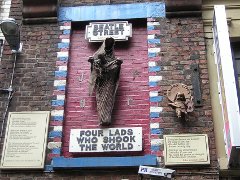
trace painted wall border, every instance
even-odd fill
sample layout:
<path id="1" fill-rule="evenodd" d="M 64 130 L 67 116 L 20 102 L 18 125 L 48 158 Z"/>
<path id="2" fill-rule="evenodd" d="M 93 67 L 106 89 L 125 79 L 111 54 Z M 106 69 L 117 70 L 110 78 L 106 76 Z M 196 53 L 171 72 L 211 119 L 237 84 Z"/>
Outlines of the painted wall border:
<path id="1" fill-rule="evenodd" d="M 133 4 L 122 4 L 112 5 L 90 6 L 68 7 L 60 7 L 58 21 L 59 19 L 59 26 L 62 33 L 59 37 L 60 41 L 58 44 L 59 51 L 57 53 L 56 69 L 55 72 L 54 89 L 52 99 L 52 107 L 49 132 L 48 137 L 47 155 L 46 158 L 45 172 L 53 172 L 55 168 L 61 168 L 61 161 L 67 161 L 69 164 L 68 169 L 77 161 L 81 161 L 81 158 L 65 158 L 61 157 L 62 143 L 62 135 L 64 116 L 64 112 L 66 89 L 67 75 L 70 43 L 71 27 L 71 22 L 78 21 L 121 19 L 147 18 L 148 46 L 149 85 L 149 92 L 150 110 L 149 110 L 151 141 L 151 155 L 141 156 L 129 158 L 130 157 L 123 157 L 123 161 L 129 162 L 134 160 L 138 163 L 132 166 L 147 165 L 156 165 L 162 162 L 161 158 L 163 153 L 162 144 L 163 146 L 163 139 L 161 139 L 164 130 L 160 126 L 160 115 L 162 111 L 162 107 L 157 106 L 163 99 L 163 97 L 158 95 L 160 88 L 158 82 L 162 80 L 162 77 L 157 75 L 161 68 L 157 63 L 160 59 L 159 54 L 161 50 L 160 47 L 160 24 L 156 18 L 165 17 L 165 3 L 135 3 Z M 116 11 L 115 15 L 107 16 L 102 15 L 102 11 L 112 12 Z M 138 159 L 144 159 L 151 164 L 142 164 Z M 109 162 L 115 161 L 115 157 L 108 157 L 110 158 Z M 136 13 L 133 13 L 135 8 Z M 90 14 L 95 11 L 95 14 Z M 156 158 L 156 161 L 152 160 Z M 118 167 L 118 164 L 114 165 Z"/>

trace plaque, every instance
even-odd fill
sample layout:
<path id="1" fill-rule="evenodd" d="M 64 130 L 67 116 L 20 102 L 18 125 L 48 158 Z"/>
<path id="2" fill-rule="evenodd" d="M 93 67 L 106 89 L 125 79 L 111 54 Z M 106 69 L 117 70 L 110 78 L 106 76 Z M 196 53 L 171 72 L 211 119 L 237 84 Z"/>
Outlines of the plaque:
<path id="1" fill-rule="evenodd" d="M 43 111 L 31 112 L 10 112 L 9 114 L 3 150 L 1 162 L 1 169 L 40 169 L 44 168 L 44 163 L 46 146 L 48 130 L 49 116 L 50 112 Z"/>
<path id="2" fill-rule="evenodd" d="M 115 41 L 127 41 L 129 37 L 132 37 L 132 24 L 127 22 L 128 21 L 115 21 L 113 22 L 93 22 L 86 26 L 85 39 L 88 39 L 90 43 L 91 42 L 101 42 L 105 40 L 107 38 L 111 37 L 115 39 Z"/>
<path id="3" fill-rule="evenodd" d="M 69 150 L 71 152 L 83 152 L 87 153 L 96 152 L 129 151 L 142 151 L 142 127 L 130 127 L 128 128 L 115 128 L 93 129 L 71 129 L 70 139 Z"/>
<path id="4" fill-rule="evenodd" d="M 164 138 L 164 151 L 165 165 L 196 165 L 202 165 L 204 164 L 209 165 L 210 163 L 209 151 L 208 140 L 208 136 L 205 134 L 183 134 L 179 135 L 165 135 Z"/>

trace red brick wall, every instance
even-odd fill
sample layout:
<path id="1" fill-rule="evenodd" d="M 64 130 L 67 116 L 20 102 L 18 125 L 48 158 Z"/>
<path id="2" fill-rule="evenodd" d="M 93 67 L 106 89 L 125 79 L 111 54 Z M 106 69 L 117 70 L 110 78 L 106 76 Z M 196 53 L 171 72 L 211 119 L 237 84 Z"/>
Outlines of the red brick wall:
<path id="1" fill-rule="evenodd" d="M 113 113 L 113 118 L 111 127 L 143 127 L 143 152 L 134 153 L 138 155 L 150 154 L 149 125 L 149 97 L 148 76 L 147 35 L 146 20 L 144 21 L 139 21 L 133 22 L 133 36 L 129 41 L 121 42 L 116 42 L 115 49 L 115 56 L 123 60 L 120 77 L 120 81 Z M 68 73 L 67 94 L 65 114 L 64 136 L 63 155 L 67 157 L 71 157 L 74 155 L 68 152 L 70 129 L 79 128 L 83 129 L 94 128 L 100 128 L 97 115 L 95 95 L 89 97 L 88 85 L 90 74 L 90 63 L 87 61 L 89 56 L 93 55 L 96 50 L 98 49 L 101 44 L 97 43 L 90 43 L 84 38 L 85 32 L 85 25 L 78 24 L 79 28 L 75 25 L 72 30 L 69 65 Z M 97 154 L 95 152 L 94 155 L 102 156 L 106 155 L 111 156 L 116 153 Z M 84 107 L 80 107 L 80 102 L 84 102 Z M 133 155 L 133 153 L 129 152 L 125 154 Z"/>

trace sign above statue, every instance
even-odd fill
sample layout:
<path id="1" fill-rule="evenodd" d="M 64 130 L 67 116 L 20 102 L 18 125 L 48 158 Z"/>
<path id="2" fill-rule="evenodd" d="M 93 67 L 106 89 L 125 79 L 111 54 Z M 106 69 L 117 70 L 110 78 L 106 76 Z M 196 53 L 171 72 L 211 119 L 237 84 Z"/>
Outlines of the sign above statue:
<path id="1" fill-rule="evenodd" d="M 88 39 L 90 43 L 91 42 L 101 42 L 105 40 L 106 38 L 110 37 L 114 38 L 115 41 L 127 41 L 128 39 L 128 37 L 132 37 L 132 24 L 127 22 L 128 21 L 116 21 L 112 22 L 93 22 L 86 26 L 85 39 Z"/>

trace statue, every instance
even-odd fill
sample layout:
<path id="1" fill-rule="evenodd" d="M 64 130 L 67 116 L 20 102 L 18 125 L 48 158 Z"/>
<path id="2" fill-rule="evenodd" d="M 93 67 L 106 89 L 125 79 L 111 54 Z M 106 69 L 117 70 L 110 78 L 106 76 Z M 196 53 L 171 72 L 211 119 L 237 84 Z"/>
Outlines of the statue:
<path id="1" fill-rule="evenodd" d="M 193 97 L 191 96 L 191 92 L 186 85 L 179 83 L 175 84 L 173 84 L 169 90 L 167 92 L 168 99 L 172 102 L 168 104 L 174 109 L 175 109 L 177 117 L 180 118 L 184 118 L 186 117 L 188 113 L 193 111 Z"/>
<path id="2" fill-rule="evenodd" d="M 100 123 L 100 125 L 110 125 L 111 123 L 111 119 L 113 107 L 114 107 L 115 97 L 119 82 L 120 71 L 122 62 L 123 61 L 116 58 L 115 57 L 114 52 L 114 48 L 115 40 L 112 38 L 106 38 L 102 45 L 93 56 L 90 56 L 88 61 L 91 63 L 91 74 L 89 88 L 89 90 L 90 96 L 95 88 L 96 96 L 97 108 L 98 116 Z"/>

